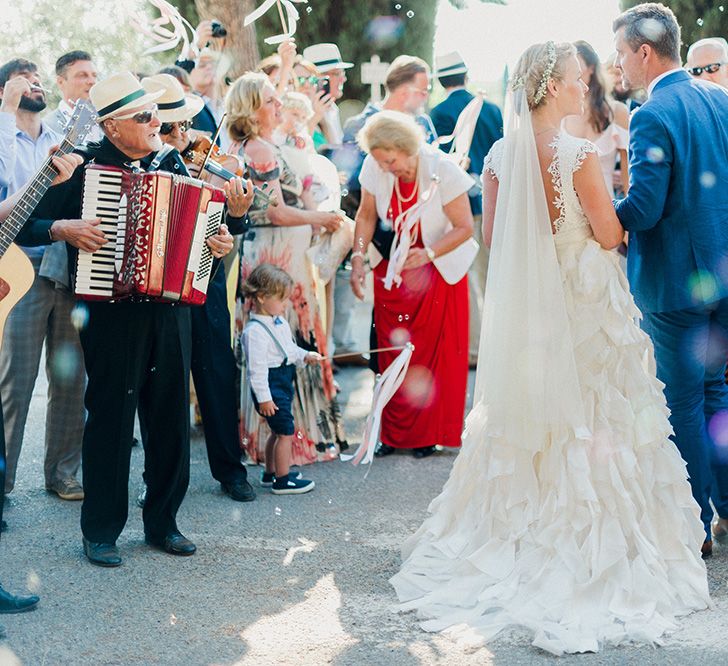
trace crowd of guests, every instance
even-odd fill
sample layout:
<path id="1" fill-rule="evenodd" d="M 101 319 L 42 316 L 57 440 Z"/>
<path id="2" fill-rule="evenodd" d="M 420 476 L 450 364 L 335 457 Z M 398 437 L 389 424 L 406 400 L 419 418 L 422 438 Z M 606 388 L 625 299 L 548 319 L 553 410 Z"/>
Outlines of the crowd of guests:
<path id="1" fill-rule="evenodd" d="M 46 488 L 64 500 L 84 500 L 81 513 L 84 553 L 93 564 L 114 567 L 122 562 L 116 542 L 127 520 L 129 471 L 135 419 L 139 419 L 145 456 L 144 491 L 140 497 L 147 542 L 177 556 L 195 553 L 195 545 L 180 533 L 175 520 L 189 481 L 189 377 L 191 372 L 203 425 L 211 473 L 231 499 L 244 502 L 256 499 L 243 459 L 264 465 L 259 484 L 281 494 L 301 494 L 315 487 L 294 466 L 334 459 L 347 447 L 331 355 L 341 356 L 337 364 L 367 364 L 383 373 L 408 341 L 415 347 L 405 382 L 384 411 L 378 457 L 406 448 L 422 459 L 441 446 L 458 447 L 462 430 L 468 369 L 477 359 L 488 244 L 481 234 L 482 199 L 479 180 L 484 158 L 503 131 L 500 108 L 483 99 L 464 160 L 456 162 L 449 153 L 459 118 L 475 99 L 468 89 L 468 66 L 456 52 L 437 57 L 434 74 L 422 58 L 399 55 L 386 71 L 385 98 L 342 123 L 339 108 L 350 67 L 335 43 L 308 45 L 299 56 L 294 41 L 286 41 L 256 69 L 227 84 L 220 72 L 221 52 L 204 46 L 214 40 L 210 21 L 197 27 L 201 50 L 150 76 L 117 73 L 100 81 L 91 54 L 74 50 L 57 59 L 56 82 L 62 98 L 56 109 L 46 113 L 46 91 L 35 64 L 18 57 L 0 67 L 0 201 L 17 196 L 60 141 L 75 100 L 90 98 L 99 113 L 98 123 L 79 150 L 82 161 L 217 179 L 227 196 L 225 223 L 209 243 L 217 262 L 204 306 L 189 308 L 162 303 L 77 303 L 71 285 L 76 251 L 94 252 L 108 242 L 95 220 L 80 220 L 81 167 L 45 195 L 18 238 L 36 274 L 32 288 L 9 315 L 0 352 L 0 380 L 7 459 L 3 492 L 12 492 L 29 407 L 44 348 L 49 385 L 44 468 Z M 617 197 L 628 191 L 627 155 L 630 111 L 639 104 L 641 91 L 624 90 L 587 42 L 576 42 L 583 81 L 590 87 L 584 115 L 567 118 L 563 130 L 592 141 L 598 148 L 605 180 Z M 728 87 L 728 47 L 723 39 L 704 39 L 689 47 L 686 67 L 692 75 Z M 233 173 L 245 171 L 247 181 L 206 173 L 185 159 L 204 136 L 217 141 Z M 369 347 L 386 351 L 367 353 L 355 344 L 353 298 L 364 298 L 368 271 L 372 277 L 374 298 Z M 310 254 L 312 246 L 340 243 L 348 243 L 326 280 Z M 38 602 L 0 594 L 0 609 L 30 607 Z M 444 87 L 446 98 L 426 114 L 434 78 Z M 230 270 L 237 274 L 236 309 L 230 311 L 227 282 Z"/>

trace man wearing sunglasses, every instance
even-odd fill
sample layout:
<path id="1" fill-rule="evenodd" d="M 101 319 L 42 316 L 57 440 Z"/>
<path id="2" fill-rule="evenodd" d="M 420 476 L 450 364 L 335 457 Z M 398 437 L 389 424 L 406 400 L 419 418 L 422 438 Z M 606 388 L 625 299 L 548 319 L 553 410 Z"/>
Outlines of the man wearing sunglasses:
<path id="1" fill-rule="evenodd" d="M 255 499 L 255 492 L 248 482 L 246 468 L 241 462 L 241 450 L 235 382 L 236 378 L 236 363 L 231 345 L 230 332 L 230 313 L 228 308 L 225 270 L 216 259 L 207 292 L 207 300 L 202 307 L 191 308 L 191 370 L 202 419 L 209 464 L 212 475 L 221 485 L 223 491 L 234 501 L 247 502 Z M 191 120 L 199 111 L 203 102 L 200 97 L 186 94 L 179 81 L 165 72 L 142 79 L 142 86 L 150 92 L 162 89 L 163 95 L 156 101 L 159 107 L 160 135 L 166 150 L 172 150 L 170 158 L 176 160 L 171 170 L 182 175 L 188 175 L 187 169 L 179 154 L 185 152 L 192 140 L 190 134 Z M 248 182 L 246 191 L 242 191 L 240 179 L 226 185 L 228 207 L 240 217 L 228 216 L 227 223 L 231 234 L 242 234 L 245 230 L 243 216 L 252 201 L 252 183 Z"/>
<path id="2" fill-rule="evenodd" d="M 85 400 L 87 419 L 83 436 L 82 470 L 85 496 L 81 512 L 84 553 L 93 564 L 106 567 L 118 567 L 122 562 L 116 542 L 126 523 L 128 508 L 128 480 L 136 409 L 146 424 L 145 475 L 148 491 L 143 516 L 146 542 L 173 555 L 192 555 L 197 547 L 179 532 L 175 519 L 189 483 L 189 384 L 191 345 L 190 308 L 167 303 L 89 301 L 82 305 L 85 315 L 80 334 L 88 378 Z M 103 140 L 78 150 L 84 162 L 149 171 L 161 145 L 158 103 L 163 91 L 147 92 L 131 72 L 123 72 L 97 83 L 90 91 L 90 98 L 98 112 L 98 121 L 104 133 Z M 93 253 L 109 241 L 98 227 L 99 220 L 63 221 L 78 216 L 82 198 L 83 169 L 77 169 L 69 180 L 46 193 L 19 237 L 25 245 L 40 245 L 63 239 L 69 245 L 69 269 L 75 267 L 77 248 Z M 233 246 L 233 237 L 222 226 L 218 235 L 207 241 L 215 257 L 223 257 Z M 171 171 L 170 159 L 161 159 L 157 165 L 159 171 Z"/>
<path id="3" fill-rule="evenodd" d="M 694 77 L 713 82 L 728 89 L 728 42 L 723 38 L 704 38 L 691 45 L 687 54 L 687 71 Z"/>

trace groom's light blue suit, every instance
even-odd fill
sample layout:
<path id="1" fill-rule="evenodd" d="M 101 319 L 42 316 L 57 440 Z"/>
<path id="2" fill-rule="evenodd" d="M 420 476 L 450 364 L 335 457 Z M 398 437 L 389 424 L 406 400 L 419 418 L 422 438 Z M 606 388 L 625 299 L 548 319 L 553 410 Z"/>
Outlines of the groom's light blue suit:
<path id="1" fill-rule="evenodd" d="M 694 496 L 700 505 L 703 522 L 710 539 L 711 497 L 720 517 L 728 519 L 728 390 L 724 378 L 728 348 L 728 91 L 716 85 L 691 78 L 685 71 L 671 73 L 657 82 L 648 100 L 634 112 L 630 125 L 630 188 L 627 198 L 614 204 L 618 217 L 629 234 L 628 277 L 638 306 L 644 314 L 643 326 L 654 342 L 658 376 L 666 385 L 665 393 L 670 410 L 675 442 L 687 464 Z"/>

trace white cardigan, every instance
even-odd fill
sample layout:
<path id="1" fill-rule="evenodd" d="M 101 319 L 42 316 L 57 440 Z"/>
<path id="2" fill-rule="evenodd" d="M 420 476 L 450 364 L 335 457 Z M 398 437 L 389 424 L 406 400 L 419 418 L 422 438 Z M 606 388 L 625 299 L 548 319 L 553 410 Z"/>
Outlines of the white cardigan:
<path id="1" fill-rule="evenodd" d="M 445 155 L 441 150 L 426 144 L 419 149 L 420 166 L 419 171 L 419 196 L 429 189 L 433 180 L 437 179 L 437 185 L 420 223 L 423 242 L 426 247 L 430 247 L 453 228 L 442 208 L 462 194 L 468 192 L 473 185 L 473 178 Z M 382 220 L 386 220 L 389 209 L 395 181 L 394 175 L 381 169 L 376 161 L 371 155 L 366 155 L 359 178 L 361 186 L 375 197 L 377 213 Z M 477 253 L 478 245 L 474 239 L 470 238 L 451 251 L 436 258 L 433 262 L 437 270 L 449 284 L 454 284 L 464 277 Z M 371 243 L 368 252 L 371 265 L 375 267 L 382 259 L 381 255 Z"/>

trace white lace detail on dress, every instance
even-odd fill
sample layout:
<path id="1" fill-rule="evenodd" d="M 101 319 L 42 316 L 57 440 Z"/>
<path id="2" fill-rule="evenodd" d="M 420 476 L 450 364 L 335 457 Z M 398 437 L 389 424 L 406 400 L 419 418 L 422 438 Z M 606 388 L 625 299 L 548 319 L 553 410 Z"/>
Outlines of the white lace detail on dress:
<path id="1" fill-rule="evenodd" d="M 548 168 L 556 194 L 553 204 L 560 212 L 560 216 L 553 223 L 555 234 L 566 229 L 588 226 L 588 221 L 583 211 L 573 184 L 573 175 L 581 166 L 588 153 L 598 153 L 596 146 L 588 140 L 575 137 L 563 132 L 558 134 L 550 145 L 554 150 L 554 156 Z"/>
<path id="2" fill-rule="evenodd" d="M 483 169 L 483 176 L 485 175 L 486 171 L 490 173 L 491 178 L 496 178 L 500 180 L 501 175 L 500 172 L 504 146 L 504 139 L 501 138 L 494 143 L 484 160 Z"/>

